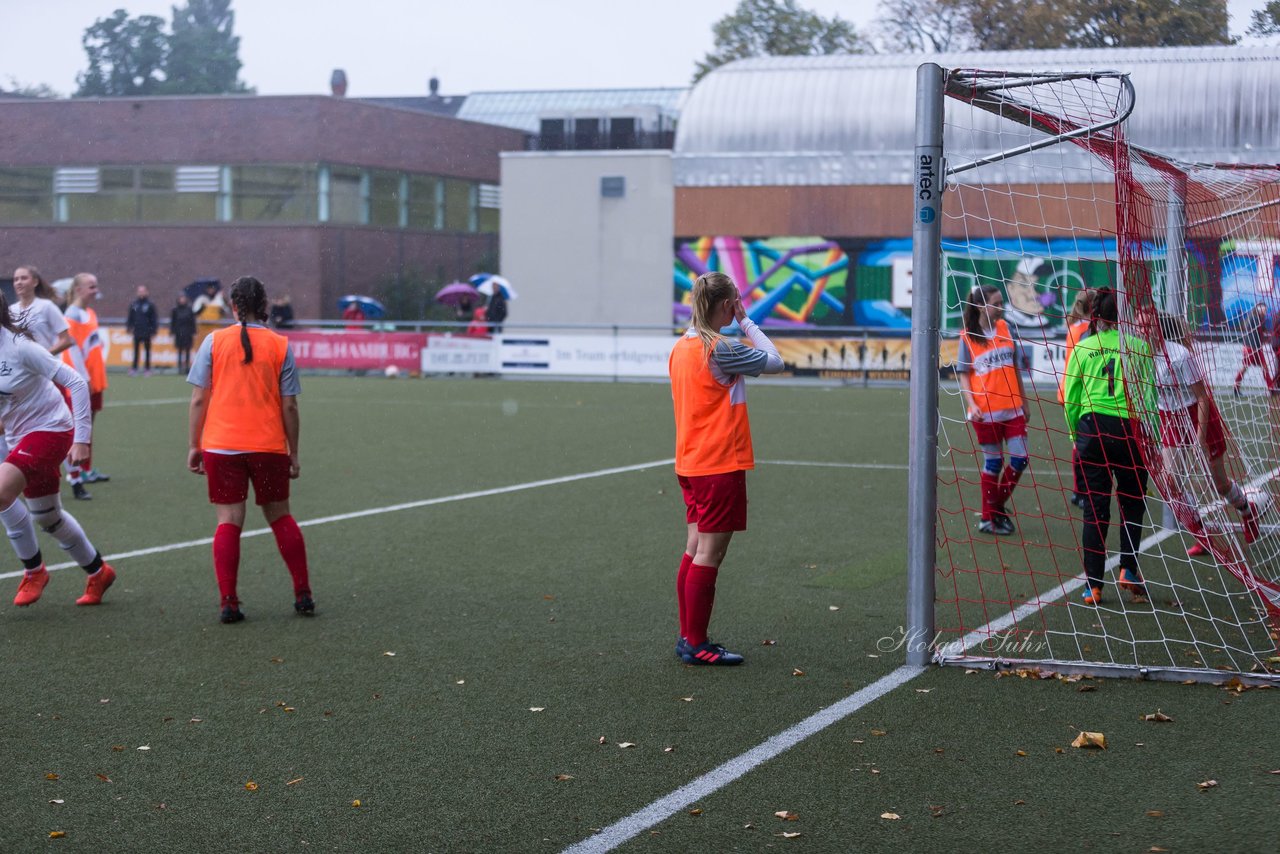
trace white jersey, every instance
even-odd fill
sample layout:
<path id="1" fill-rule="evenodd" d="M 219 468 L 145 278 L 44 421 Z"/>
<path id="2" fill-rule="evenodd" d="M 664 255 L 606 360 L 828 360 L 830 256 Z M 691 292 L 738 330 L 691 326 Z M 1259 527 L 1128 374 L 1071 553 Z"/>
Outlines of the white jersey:
<path id="1" fill-rule="evenodd" d="M 68 331 L 69 327 L 62 313 L 52 301 L 36 297 L 30 306 L 24 309 L 19 301 L 9 305 L 9 312 L 14 323 L 25 328 L 39 345 L 47 349 L 54 347 L 60 333 Z"/>
<path id="2" fill-rule="evenodd" d="M 1197 400 L 1190 386 L 1205 379 L 1201 366 L 1192 352 L 1186 347 L 1175 342 L 1165 341 L 1163 353 L 1156 356 L 1156 381 L 1158 393 L 1158 408 L 1162 411 L 1175 411 L 1187 409 Z"/>
<path id="3" fill-rule="evenodd" d="M 91 435 L 91 412 L 87 382 L 68 366 L 30 339 L 15 334 L 6 329 L 0 329 L 0 420 L 11 447 L 15 447 L 26 435 L 35 432 L 63 432 L 74 429 L 74 442 L 89 443 Z M 70 391 L 74 413 L 68 411 L 66 403 L 54 382 Z"/>

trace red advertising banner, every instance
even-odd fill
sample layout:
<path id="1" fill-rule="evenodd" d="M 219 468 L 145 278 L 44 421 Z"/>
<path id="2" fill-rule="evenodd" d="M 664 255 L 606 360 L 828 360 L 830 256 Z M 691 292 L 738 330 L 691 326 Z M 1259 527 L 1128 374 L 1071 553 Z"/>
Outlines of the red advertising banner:
<path id="1" fill-rule="evenodd" d="M 403 371 L 419 371 L 421 367 L 421 354 L 427 336 L 417 333 L 357 332 L 344 330 L 324 331 L 311 331 L 279 330 L 288 337 L 297 366 L 303 369 L 380 370 L 392 364 Z"/>

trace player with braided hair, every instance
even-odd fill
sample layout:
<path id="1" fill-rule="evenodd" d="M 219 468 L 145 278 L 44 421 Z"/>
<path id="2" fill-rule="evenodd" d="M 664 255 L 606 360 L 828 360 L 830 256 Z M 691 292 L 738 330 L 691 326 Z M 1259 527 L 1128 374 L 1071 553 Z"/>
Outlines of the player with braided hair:
<path id="1" fill-rule="evenodd" d="M 294 359 L 286 338 L 266 328 L 268 305 L 265 288 L 258 279 L 248 276 L 235 280 L 230 295 L 237 324 L 218 330 L 205 338 L 194 359 L 187 381 L 194 386 L 190 405 L 188 469 L 206 477 L 210 502 L 214 504 L 218 523 L 213 542 L 213 561 L 221 599 L 220 622 L 233 623 L 244 619 L 236 589 L 240 555 L 240 537 L 245 518 L 249 483 L 253 484 L 255 499 L 271 528 L 293 582 L 295 613 L 310 617 L 316 611 L 310 588 L 305 542 L 289 507 L 290 480 L 299 477 L 299 414 L 296 398 L 300 390 Z"/>

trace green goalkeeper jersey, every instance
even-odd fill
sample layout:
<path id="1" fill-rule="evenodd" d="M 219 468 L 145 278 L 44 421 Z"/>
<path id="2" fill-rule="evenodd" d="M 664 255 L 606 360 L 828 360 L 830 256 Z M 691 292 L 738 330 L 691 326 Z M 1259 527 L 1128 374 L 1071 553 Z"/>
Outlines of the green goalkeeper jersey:
<path id="1" fill-rule="evenodd" d="M 1136 415 L 1131 407 L 1130 393 L 1136 395 L 1131 401 L 1139 408 L 1138 416 L 1145 416 L 1155 411 L 1152 371 L 1153 365 L 1149 345 L 1142 339 L 1128 334 L 1122 341 L 1119 330 L 1109 329 L 1089 335 L 1076 344 L 1066 369 L 1064 388 L 1064 412 L 1073 442 L 1080 417 L 1091 412 L 1129 419 Z M 1132 389 L 1126 383 L 1126 370 L 1131 374 Z"/>

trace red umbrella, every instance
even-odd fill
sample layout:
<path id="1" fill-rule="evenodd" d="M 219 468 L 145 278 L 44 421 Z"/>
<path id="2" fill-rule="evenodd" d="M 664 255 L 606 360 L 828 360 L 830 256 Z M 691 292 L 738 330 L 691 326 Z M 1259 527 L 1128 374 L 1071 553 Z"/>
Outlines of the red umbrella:
<path id="1" fill-rule="evenodd" d="M 453 282 L 443 287 L 435 296 L 436 301 L 445 304 L 455 306 L 465 300 L 475 304 L 482 301 L 478 290 L 471 285 L 461 282 Z"/>

